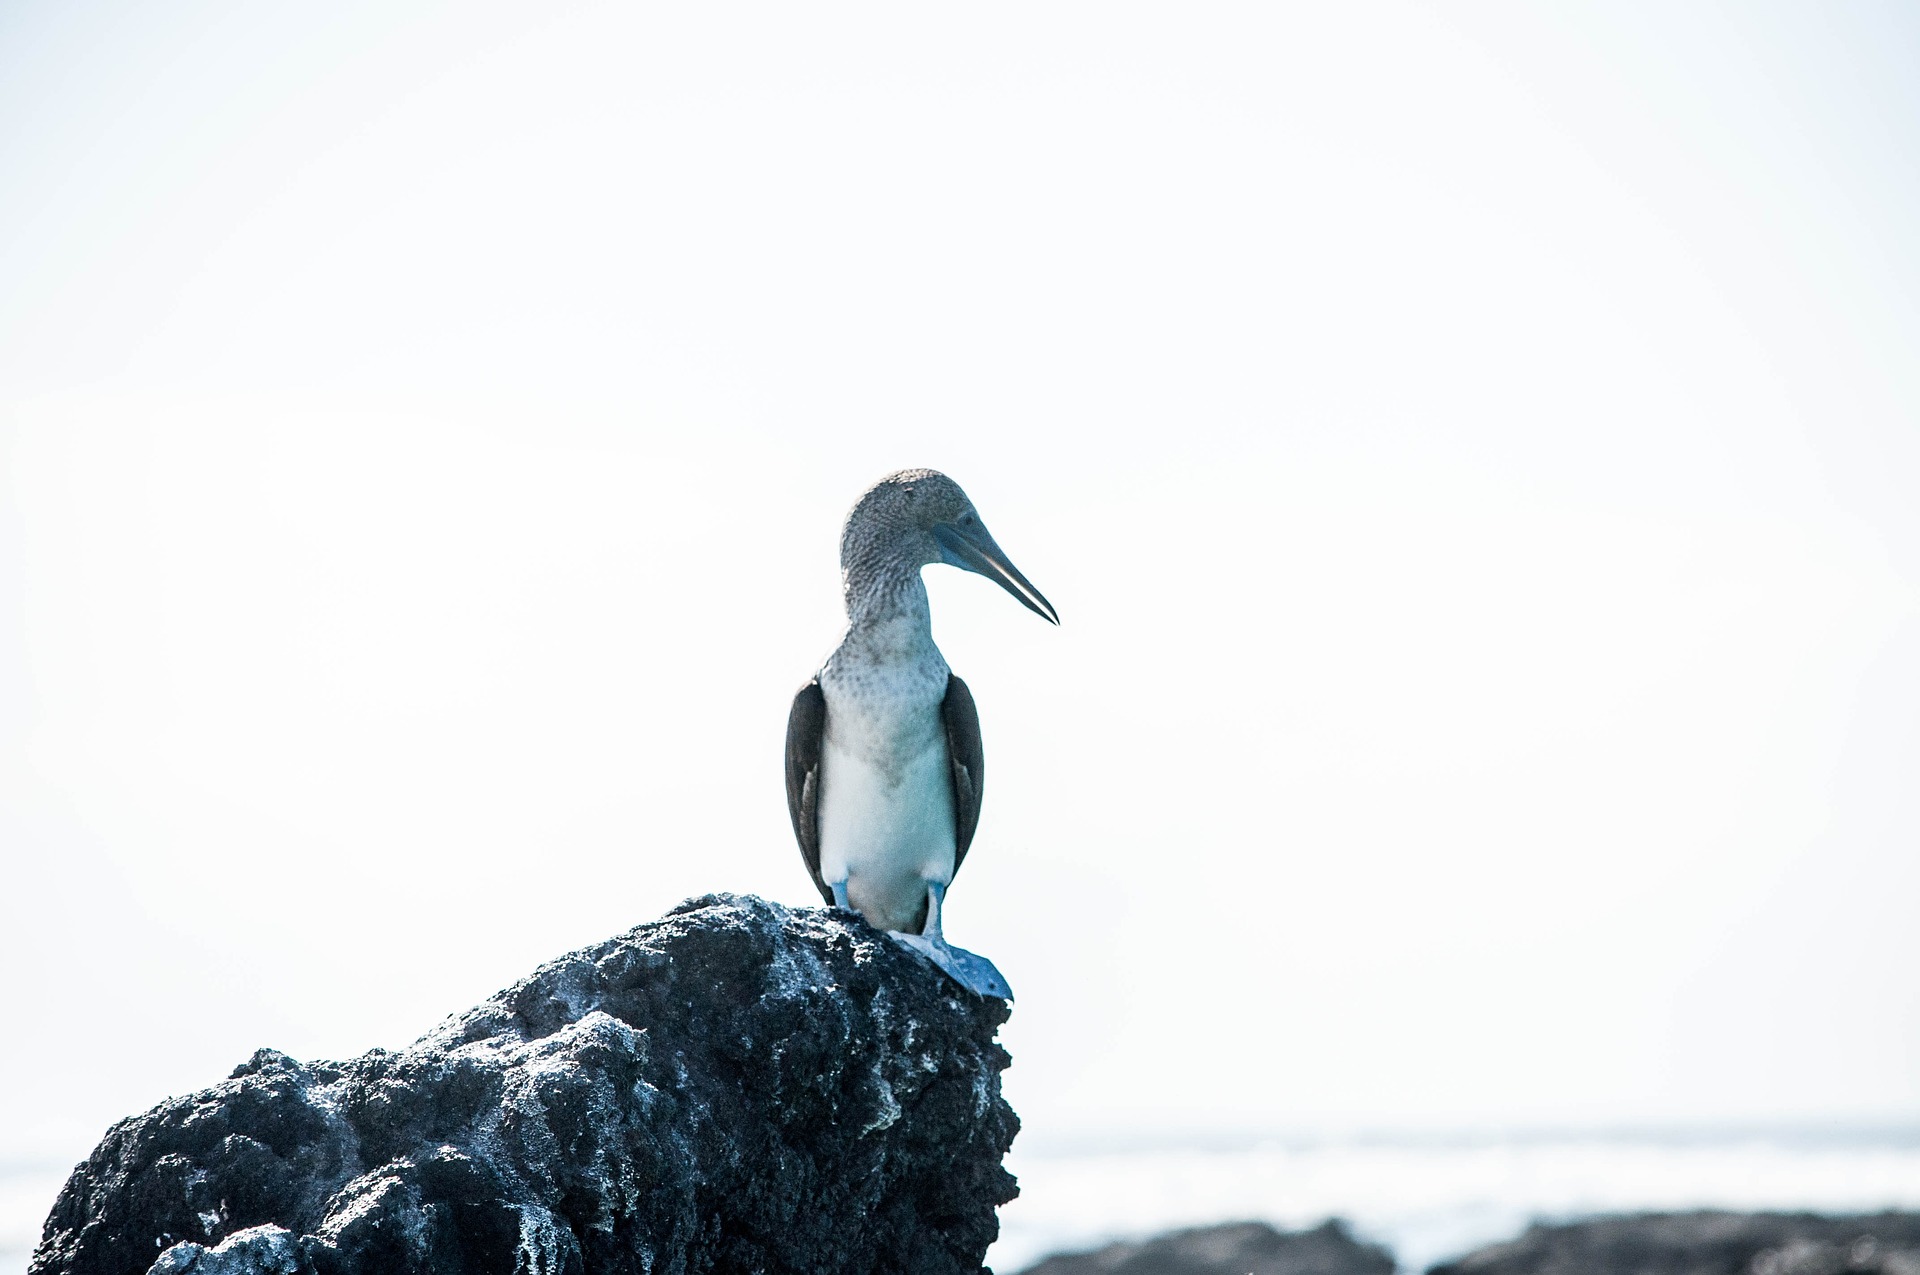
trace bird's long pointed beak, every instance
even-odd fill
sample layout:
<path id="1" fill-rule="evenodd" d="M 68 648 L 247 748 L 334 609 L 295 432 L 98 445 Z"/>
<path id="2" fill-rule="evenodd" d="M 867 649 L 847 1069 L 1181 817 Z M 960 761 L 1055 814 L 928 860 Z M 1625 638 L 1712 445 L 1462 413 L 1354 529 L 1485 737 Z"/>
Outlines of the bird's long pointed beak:
<path id="1" fill-rule="evenodd" d="M 1057 611 L 1012 563 L 975 516 L 968 524 L 941 523 L 933 529 L 948 564 L 983 575 L 998 583 L 1031 610 L 1056 625 L 1060 624 Z"/>

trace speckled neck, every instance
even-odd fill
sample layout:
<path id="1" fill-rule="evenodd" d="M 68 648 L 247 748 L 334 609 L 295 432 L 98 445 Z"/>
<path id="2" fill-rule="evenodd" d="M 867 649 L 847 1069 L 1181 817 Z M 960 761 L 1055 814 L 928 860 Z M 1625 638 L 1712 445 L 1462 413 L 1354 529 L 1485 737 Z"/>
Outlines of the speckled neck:
<path id="1" fill-rule="evenodd" d="M 931 645 L 930 605 L 919 565 L 900 558 L 868 559 L 843 571 L 843 591 L 849 623 L 849 639 L 862 635 L 878 636 L 884 631 L 896 638 L 921 637 Z"/>

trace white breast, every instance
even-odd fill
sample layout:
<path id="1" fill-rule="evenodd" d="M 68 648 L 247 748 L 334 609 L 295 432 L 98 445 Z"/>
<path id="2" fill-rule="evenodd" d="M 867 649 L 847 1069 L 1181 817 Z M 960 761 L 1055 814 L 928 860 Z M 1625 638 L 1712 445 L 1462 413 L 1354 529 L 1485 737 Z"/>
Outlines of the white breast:
<path id="1" fill-rule="evenodd" d="M 939 711 L 948 678 L 945 664 L 934 651 L 932 660 L 885 662 L 832 659 L 820 677 L 828 714 L 821 764 L 819 818 L 822 877 L 829 883 L 846 880 L 850 902 L 873 924 L 886 929 L 915 930 L 930 882 L 949 883 L 954 871 L 955 825 L 947 742 Z"/>

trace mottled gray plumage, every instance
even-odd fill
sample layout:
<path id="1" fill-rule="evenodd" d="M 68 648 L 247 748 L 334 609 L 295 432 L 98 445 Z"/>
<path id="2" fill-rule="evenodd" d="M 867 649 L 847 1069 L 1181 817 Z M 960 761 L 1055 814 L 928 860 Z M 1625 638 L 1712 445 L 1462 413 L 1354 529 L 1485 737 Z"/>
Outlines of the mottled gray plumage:
<path id="1" fill-rule="evenodd" d="M 930 528 L 937 523 L 950 523 L 973 514 L 971 502 L 955 481 L 932 469 L 908 469 L 891 474 L 875 483 L 859 498 L 843 524 L 840 552 L 843 594 L 853 631 L 860 628 L 863 617 L 902 605 L 919 580 L 919 568 L 942 560 L 941 549 Z"/>
<path id="2" fill-rule="evenodd" d="M 818 674 L 797 694 L 790 714 L 786 754 L 788 806 L 803 859 L 824 899 L 861 912 L 870 922 L 917 948 L 974 990 L 1006 995 L 1004 980 L 983 959 L 947 946 L 940 933 L 943 894 L 973 840 L 984 786 L 984 758 L 973 697 L 934 645 L 922 567 L 941 562 L 986 575 L 1051 622 L 1059 622 L 1052 608 L 998 548 L 958 483 L 933 470 L 913 469 L 889 475 L 864 493 L 847 518 L 842 534 L 841 561 L 848 630 Z"/>

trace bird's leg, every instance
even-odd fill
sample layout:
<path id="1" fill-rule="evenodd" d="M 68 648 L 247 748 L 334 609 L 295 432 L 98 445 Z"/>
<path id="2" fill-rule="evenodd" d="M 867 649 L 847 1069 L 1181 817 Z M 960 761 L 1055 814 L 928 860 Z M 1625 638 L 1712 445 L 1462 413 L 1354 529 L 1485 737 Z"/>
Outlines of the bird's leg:
<path id="1" fill-rule="evenodd" d="M 937 943 L 944 943 L 941 926 L 941 914 L 946 884 L 936 881 L 928 881 L 927 885 L 928 893 L 927 916 L 921 933 Z"/>
<path id="2" fill-rule="evenodd" d="M 1012 999 L 1011 988 L 990 961 L 971 952 L 950 945 L 942 936 L 941 917 L 946 883 L 928 881 L 928 914 L 920 934 L 911 934 L 899 931 L 889 931 L 890 937 L 924 956 L 962 986 L 980 995 Z"/>
<path id="3" fill-rule="evenodd" d="M 839 909 L 847 911 L 853 911 L 848 895 L 846 879 L 829 883 L 834 899 L 834 906 Z"/>

